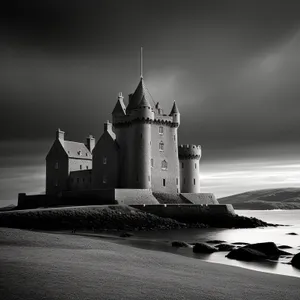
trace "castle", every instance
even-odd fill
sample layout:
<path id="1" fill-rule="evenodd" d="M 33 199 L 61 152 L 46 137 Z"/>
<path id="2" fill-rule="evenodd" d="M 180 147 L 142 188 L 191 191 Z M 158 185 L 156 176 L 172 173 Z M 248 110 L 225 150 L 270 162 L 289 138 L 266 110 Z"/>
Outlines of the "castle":
<path id="1" fill-rule="evenodd" d="M 175 101 L 169 112 L 165 113 L 158 102 L 155 102 L 146 87 L 141 70 L 140 80 L 134 93 L 129 95 L 128 106 L 125 105 L 123 96 L 120 92 L 112 113 L 112 122 L 104 122 L 104 131 L 97 143 L 93 136 L 88 136 L 85 143 L 65 140 L 65 133 L 59 128 L 56 133 L 56 138 L 46 157 L 46 197 L 52 198 L 92 197 L 97 198 L 96 204 L 110 203 L 137 204 L 155 204 L 164 203 L 164 200 L 158 199 L 156 195 L 172 195 L 171 199 L 177 199 L 175 203 L 204 204 L 219 204 L 212 193 L 200 193 L 200 169 L 201 147 L 197 145 L 178 145 L 178 129 L 180 125 L 180 113 Z M 24 202 L 24 194 L 19 194 L 19 202 Z"/>

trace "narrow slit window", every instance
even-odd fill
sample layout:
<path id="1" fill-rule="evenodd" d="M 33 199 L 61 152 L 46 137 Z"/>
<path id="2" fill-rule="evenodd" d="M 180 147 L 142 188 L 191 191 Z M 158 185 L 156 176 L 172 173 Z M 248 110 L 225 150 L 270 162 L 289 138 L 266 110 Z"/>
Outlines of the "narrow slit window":
<path id="1" fill-rule="evenodd" d="M 182 161 L 182 168 L 184 168 L 184 163 Z"/>
<path id="2" fill-rule="evenodd" d="M 196 182 L 195 178 L 194 177 L 194 186 Z"/>
<path id="3" fill-rule="evenodd" d="M 82 170 L 82 165 L 80 165 L 80 170 Z"/>
<path id="4" fill-rule="evenodd" d="M 178 185 L 178 178 L 176 178 L 176 185 Z"/>
<path id="5" fill-rule="evenodd" d="M 106 184 L 107 182 L 107 176 L 105 175 L 103 175 L 103 183 Z"/>
<path id="6" fill-rule="evenodd" d="M 155 159 L 151 158 L 151 166 L 153 169 L 154 165 L 154 160 Z"/>
<path id="7" fill-rule="evenodd" d="M 195 169 L 197 169 L 197 164 L 195 162 Z"/>
<path id="8" fill-rule="evenodd" d="M 165 188 L 166 184 L 166 179 L 163 179 L 163 185 Z"/>
<path id="9" fill-rule="evenodd" d="M 107 164 L 107 157 L 103 157 L 103 164 Z"/>
<path id="10" fill-rule="evenodd" d="M 55 164 L 55 169 L 59 169 L 59 163 L 57 161 Z"/>

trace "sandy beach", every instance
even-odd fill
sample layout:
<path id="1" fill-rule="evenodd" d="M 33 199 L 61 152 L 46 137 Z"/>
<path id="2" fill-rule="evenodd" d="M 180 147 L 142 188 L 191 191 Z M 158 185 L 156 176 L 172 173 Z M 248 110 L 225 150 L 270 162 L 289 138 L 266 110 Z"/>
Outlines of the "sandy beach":
<path id="1" fill-rule="evenodd" d="M 0 228 L 0 273 L 1 297 L 8 300 L 31 299 L 159 299 L 299 299 L 300 289 L 300 282 L 299 278 L 257 272 L 240 268 L 211 263 L 169 253 L 136 248 L 115 243 L 111 240 L 105 239 L 96 239 L 74 235 L 37 232 L 16 229 Z"/>

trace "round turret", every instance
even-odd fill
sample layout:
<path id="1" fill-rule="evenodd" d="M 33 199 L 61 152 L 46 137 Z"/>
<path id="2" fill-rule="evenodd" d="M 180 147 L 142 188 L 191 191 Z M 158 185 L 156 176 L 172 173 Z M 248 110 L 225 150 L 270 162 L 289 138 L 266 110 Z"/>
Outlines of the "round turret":
<path id="1" fill-rule="evenodd" d="M 179 158 L 182 159 L 198 159 L 198 161 L 201 157 L 201 146 L 199 145 L 180 145 L 178 148 Z"/>
<path id="2" fill-rule="evenodd" d="M 177 106 L 175 101 L 174 100 L 173 106 L 169 115 L 173 117 L 173 123 L 178 125 L 177 126 L 181 125 L 180 124 L 180 114 Z"/>
<path id="3" fill-rule="evenodd" d="M 182 193 L 200 193 L 200 166 L 201 150 L 201 146 L 197 145 L 180 145 L 178 148 L 178 152 L 180 163 L 180 184 Z"/>

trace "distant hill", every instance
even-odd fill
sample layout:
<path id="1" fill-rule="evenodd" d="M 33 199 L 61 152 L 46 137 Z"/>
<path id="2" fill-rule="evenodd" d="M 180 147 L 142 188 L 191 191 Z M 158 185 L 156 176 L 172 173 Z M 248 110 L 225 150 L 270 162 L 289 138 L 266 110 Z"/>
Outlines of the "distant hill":
<path id="1" fill-rule="evenodd" d="M 232 204 L 235 209 L 251 209 L 255 210 L 274 209 L 300 209 L 300 188 L 279 188 L 277 189 L 268 189 L 251 191 L 222 198 L 218 199 L 220 204 Z"/>
<path id="2" fill-rule="evenodd" d="M 13 205 L 3 206 L 5 207 L 0 207 L 0 211 L 7 211 L 14 210 L 16 207 L 16 205 L 15 205 L 11 204 Z"/>

